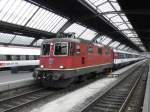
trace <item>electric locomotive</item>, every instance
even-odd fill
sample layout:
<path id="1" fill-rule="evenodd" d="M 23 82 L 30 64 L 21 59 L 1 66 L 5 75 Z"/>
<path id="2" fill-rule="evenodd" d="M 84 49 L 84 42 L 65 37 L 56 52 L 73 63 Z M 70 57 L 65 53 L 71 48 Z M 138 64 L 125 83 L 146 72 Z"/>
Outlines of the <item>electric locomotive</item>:
<path id="1" fill-rule="evenodd" d="M 40 60 L 40 68 L 36 69 L 33 75 L 35 79 L 40 81 L 44 86 L 53 87 L 64 87 L 69 85 L 74 79 L 76 77 L 82 76 L 92 72 L 99 72 L 109 68 L 109 69 L 113 67 L 113 49 L 108 47 L 103 46 L 95 43 L 90 42 L 85 40 L 79 39 L 74 38 L 74 36 L 69 34 L 61 34 L 56 36 L 58 37 L 56 38 L 48 39 L 43 42 L 42 44 Z"/>

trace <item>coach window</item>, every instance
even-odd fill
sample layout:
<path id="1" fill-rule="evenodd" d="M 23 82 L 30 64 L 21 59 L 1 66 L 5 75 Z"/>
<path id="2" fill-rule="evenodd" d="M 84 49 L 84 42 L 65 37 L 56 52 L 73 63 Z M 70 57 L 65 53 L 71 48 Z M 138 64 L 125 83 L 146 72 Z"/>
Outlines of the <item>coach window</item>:
<path id="1" fill-rule="evenodd" d="M 12 60 L 12 57 L 10 55 L 6 55 L 6 59 L 7 61 Z"/>
<path id="2" fill-rule="evenodd" d="M 102 55 L 102 48 L 98 48 L 98 54 L 101 55 Z"/>
<path id="3" fill-rule="evenodd" d="M 21 55 L 20 58 L 20 60 L 26 60 L 26 56 L 25 55 Z"/>
<path id="4" fill-rule="evenodd" d="M 37 60 L 38 60 L 39 56 L 38 58 L 38 55 L 34 55 L 34 59 Z"/>
<path id="5" fill-rule="evenodd" d="M 0 55 L 0 61 L 6 61 L 6 56 L 4 55 Z"/>
<path id="6" fill-rule="evenodd" d="M 29 55 L 29 60 L 34 60 L 34 56 L 33 55 Z"/>
<path id="7" fill-rule="evenodd" d="M 57 42 L 59 43 L 55 43 L 55 55 L 67 55 L 68 53 L 68 43 L 66 42 Z"/>
<path id="8" fill-rule="evenodd" d="M 110 48 L 106 48 L 106 53 L 105 51 L 106 55 L 108 55 L 110 54 Z"/>
<path id="9" fill-rule="evenodd" d="M 19 55 L 12 55 L 11 58 L 13 60 L 20 60 L 20 59 Z"/>
<path id="10" fill-rule="evenodd" d="M 89 46 L 88 49 L 88 54 L 92 54 L 93 52 L 93 47 Z"/>
<path id="11" fill-rule="evenodd" d="M 49 55 L 50 53 L 50 44 L 43 44 L 42 49 L 42 55 Z"/>

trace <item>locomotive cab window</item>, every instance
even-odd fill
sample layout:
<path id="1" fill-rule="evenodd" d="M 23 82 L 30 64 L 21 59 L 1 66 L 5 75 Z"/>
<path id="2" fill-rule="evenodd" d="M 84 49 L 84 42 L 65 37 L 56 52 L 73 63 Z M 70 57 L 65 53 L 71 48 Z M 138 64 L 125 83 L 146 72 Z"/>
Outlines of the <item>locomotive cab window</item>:
<path id="1" fill-rule="evenodd" d="M 55 43 L 55 55 L 67 55 L 68 53 L 68 43 L 66 42 L 57 42 L 59 43 Z"/>
<path id="2" fill-rule="evenodd" d="M 49 55 L 50 53 L 50 44 L 43 44 L 42 51 L 42 55 Z"/>
<path id="3" fill-rule="evenodd" d="M 102 55 L 102 48 L 98 48 L 98 54 L 101 55 Z"/>

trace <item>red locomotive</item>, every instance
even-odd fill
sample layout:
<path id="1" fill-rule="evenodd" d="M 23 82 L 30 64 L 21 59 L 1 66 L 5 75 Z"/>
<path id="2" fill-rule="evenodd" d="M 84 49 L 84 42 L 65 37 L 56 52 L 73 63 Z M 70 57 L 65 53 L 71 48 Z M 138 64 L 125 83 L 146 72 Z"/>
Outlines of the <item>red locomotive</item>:
<path id="1" fill-rule="evenodd" d="M 62 34 L 58 36 L 60 37 L 45 40 L 42 44 L 42 47 L 40 59 L 40 68 L 35 69 L 34 75 L 35 79 L 40 81 L 44 86 L 49 87 L 65 87 L 69 85 L 74 79 L 75 78 L 79 77 L 86 76 L 86 74 L 93 72 L 100 72 L 104 70 L 113 68 L 114 64 L 114 54 L 113 49 L 102 45 L 90 42 L 85 40 L 72 38 L 68 38 L 72 36 L 73 35 L 66 34 Z"/>

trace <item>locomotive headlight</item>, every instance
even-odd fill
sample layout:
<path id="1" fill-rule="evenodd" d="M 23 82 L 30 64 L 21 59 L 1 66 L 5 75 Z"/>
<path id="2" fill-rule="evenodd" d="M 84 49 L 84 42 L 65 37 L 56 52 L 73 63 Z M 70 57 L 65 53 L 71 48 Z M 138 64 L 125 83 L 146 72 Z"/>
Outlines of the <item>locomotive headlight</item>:
<path id="1" fill-rule="evenodd" d="M 59 68 L 63 69 L 65 67 L 61 65 Z"/>
<path id="2" fill-rule="evenodd" d="M 44 66 L 42 65 L 39 66 L 42 68 L 44 68 Z"/>

